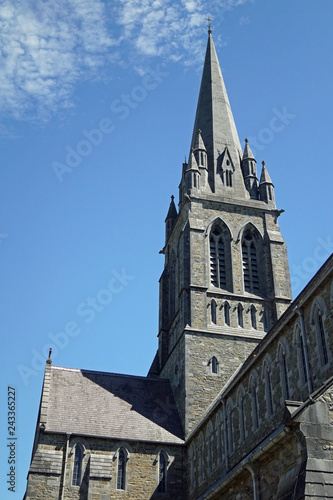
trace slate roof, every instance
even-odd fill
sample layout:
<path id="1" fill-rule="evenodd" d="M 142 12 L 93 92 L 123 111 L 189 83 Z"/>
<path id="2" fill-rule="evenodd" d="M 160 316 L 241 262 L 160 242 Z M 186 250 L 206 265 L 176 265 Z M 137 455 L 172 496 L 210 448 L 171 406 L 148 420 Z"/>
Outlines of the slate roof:
<path id="1" fill-rule="evenodd" d="M 44 386 L 44 391 L 48 392 L 47 415 L 45 425 L 45 431 L 52 432 L 70 433 L 91 436 L 99 436 L 124 440 L 134 440 L 182 444 L 183 440 L 183 433 L 169 381 L 164 380 L 108 373 L 51 366 L 51 375 L 48 389 Z"/>

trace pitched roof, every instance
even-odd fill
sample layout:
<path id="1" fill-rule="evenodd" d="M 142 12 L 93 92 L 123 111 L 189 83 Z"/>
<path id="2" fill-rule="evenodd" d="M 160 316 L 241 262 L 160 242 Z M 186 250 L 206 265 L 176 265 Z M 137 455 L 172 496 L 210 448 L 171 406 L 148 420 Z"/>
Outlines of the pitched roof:
<path id="1" fill-rule="evenodd" d="M 52 366 L 50 380 L 45 431 L 52 432 L 70 433 L 91 436 L 100 436 L 125 440 L 149 441 L 179 444 L 183 443 L 183 433 L 169 381 L 164 380 L 84 370 L 63 368 Z"/>

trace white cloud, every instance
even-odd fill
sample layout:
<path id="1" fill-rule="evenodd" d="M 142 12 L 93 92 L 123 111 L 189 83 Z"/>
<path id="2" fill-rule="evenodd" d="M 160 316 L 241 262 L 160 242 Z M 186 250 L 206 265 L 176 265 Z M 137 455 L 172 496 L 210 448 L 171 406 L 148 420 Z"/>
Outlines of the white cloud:
<path id="1" fill-rule="evenodd" d="M 202 0 L 115 0 L 111 3 L 105 0 L 3 0 L 0 9 L 0 108 L 4 116 L 46 120 L 61 109 L 73 106 L 72 97 L 75 86 L 81 79 L 98 74 L 102 65 L 127 63 L 142 68 L 148 65 L 151 57 L 158 57 L 187 65 L 195 63 L 202 59 L 204 40 L 199 25 L 204 25 L 208 10 L 217 18 L 219 13 L 252 0 L 219 0 L 206 3 Z"/>
<path id="2" fill-rule="evenodd" d="M 73 87 L 83 73 L 90 72 L 104 63 L 106 53 L 115 42 L 107 30 L 104 18 L 104 4 L 99 0 L 60 0 L 56 2 L 49 0 L 36 0 L 28 2 L 24 0 L 5 0 L 0 7 L 0 85 L 0 108 L 3 114 L 9 113 L 17 118 L 32 117 L 47 120 L 51 114 L 63 107 L 67 108 L 72 105 L 71 98 Z"/>

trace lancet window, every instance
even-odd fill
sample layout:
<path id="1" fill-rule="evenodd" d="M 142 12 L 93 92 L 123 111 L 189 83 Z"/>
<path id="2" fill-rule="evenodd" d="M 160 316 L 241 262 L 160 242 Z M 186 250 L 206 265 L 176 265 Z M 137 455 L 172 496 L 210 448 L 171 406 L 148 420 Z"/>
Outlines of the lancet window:
<path id="1" fill-rule="evenodd" d="M 263 367 L 263 375 L 265 387 L 265 395 L 266 401 L 267 415 L 270 416 L 273 414 L 273 397 L 272 390 L 271 377 L 270 368 L 266 360 L 265 361 Z"/>
<path id="2" fill-rule="evenodd" d="M 125 490 L 126 480 L 126 467 L 127 457 L 125 451 L 121 448 L 118 452 L 117 476 L 117 489 L 120 490 Z"/>
<path id="3" fill-rule="evenodd" d="M 166 454 L 162 451 L 159 455 L 159 476 L 158 491 L 162 493 L 166 493 L 167 483 L 167 464 L 168 462 Z"/>
<path id="4" fill-rule="evenodd" d="M 301 382 L 303 384 L 307 383 L 308 379 L 306 363 L 306 350 L 305 352 L 306 347 L 304 341 L 300 326 L 297 324 L 295 328 L 295 336 L 297 345 L 298 355 L 298 363 Z"/>
<path id="5" fill-rule="evenodd" d="M 320 358 L 322 365 L 327 365 L 329 360 L 327 341 L 324 323 L 323 316 L 324 315 L 323 308 L 316 303 L 315 303 L 312 314 L 315 327 Z"/>
<path id="6" fill-rule="evenodd" d="M 255 241 L 254 236 L 250 230 L 246 230 L 244 234 L 242 242 L 243 273 L 244 281 L 244 287 L 245 291 L 256 294 L 259 293 L 259 284 L 258 261 L 257 250 Z"/>
<path id="7" fill-rule="evenodd" d="M 282 343 L 280 343 L 278 349 L 278 358 L 280 370 L 280 377 L 282 389 L 283 399 L 286 400 L 290 399 L 289 383 L 288 378 L 287 357 L 285 348 Z"/>
<path id="8" fill-rule="evenodd" d="M 75 486 L 79 486 L 81 483 L 82 470 L 83 452 L 82 447 L 78 443 L 75 447 L 74 461 L 73 470 L 72 485 Z"/>
<path id="9" fill-rule="evenodd" d="M 231 236 L 229 230 L 223 221 L 217 220 L 213 225 L 209 235 L 209 256 L 210 278 L 210 284 L 216 287 L 227 290 L 232 291 L 232 275 L 231 252 Z"/>

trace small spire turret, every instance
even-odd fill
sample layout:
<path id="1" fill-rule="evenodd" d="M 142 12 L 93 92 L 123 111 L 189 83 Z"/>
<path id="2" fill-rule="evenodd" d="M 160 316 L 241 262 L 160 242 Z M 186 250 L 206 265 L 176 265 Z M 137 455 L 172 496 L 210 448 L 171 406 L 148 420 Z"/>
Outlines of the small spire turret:
<path id="1" fill-rule="evenodd" d="M 270 205 L 275 206 L 275 201 L 274 186 L 272 182 L 268 172 L 266 168 L 265 161 L 262 161 L 262 170 L 260 178 L 259 187 L 259 195 L 261 200 Z"/>
<path id="2" fill-rule="evenodd" d="M 202 177 L 200 179 L 200 187 L 205 187 L 208 182 L 208 162 L 207 151 L 201 134 L 201 130 L 199 128 L 197 131 L 197 136 L 193 148 L 196 161 L 199 168 L 200 173 Z"/>
<path id="3" fill-rule="evenodd" d="M 200 173 L 198 164 L 195 155 L 193 147 L 192 147 L 190 152 L 189 159 L 186 172 L 185 173 L 185 180 L 186 192 L 189 194 L 192 189 L 196 189 L 199 188 L 199 179 Z"/>
<path id="4" fill-rule="evenodd" d="M 166 241 L 168 240 L 170 236 L 178 216 L 177 210 L 174 201 L 174 197 L 172 194 L 170 204 L 167 216 L 165 220 L 166 226 Z"/>
<path id="5" fill-rule="evenodd" d="M 245 144 L 242 161 L 241 163 L 245 186 L 250 195 L 250 199 L 258 199 L 258 183 L 256 167 L 256 161 L 252 152 L 249 144 L 248 139 L 245 139 Z"/>

